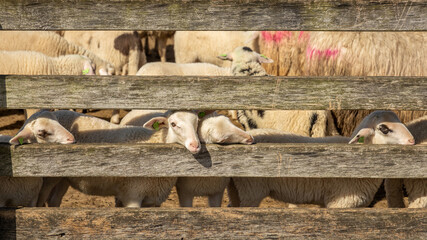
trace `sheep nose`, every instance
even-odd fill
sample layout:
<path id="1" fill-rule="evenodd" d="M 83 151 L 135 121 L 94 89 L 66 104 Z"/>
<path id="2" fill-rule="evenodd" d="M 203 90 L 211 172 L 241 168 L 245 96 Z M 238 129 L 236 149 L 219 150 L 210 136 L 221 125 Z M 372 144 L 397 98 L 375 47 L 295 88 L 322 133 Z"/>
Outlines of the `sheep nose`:
<path id="1" fill-rule="evenodd" d="M 245 145 L 246 144 L 253 144 L 254 142 L 254 138 L 252 136 L 250 136 L 248 137 L 244 140 Z"/>
<path id="2" fill-rule="evenodd" d="M 198 153 L 199 152 L 201 148 L 200 144 L 196 142 L 193 142 L 189 144 L 190 148 L 191 148 L 191 152 L 196 153 Z"/>
<path id="3" fill-rule="evenodd" d="M 416 139 L 412 138 L 408 140 L 409 144 L 413 145 L 414 143 L 415 145 L 415 140 Z"/>

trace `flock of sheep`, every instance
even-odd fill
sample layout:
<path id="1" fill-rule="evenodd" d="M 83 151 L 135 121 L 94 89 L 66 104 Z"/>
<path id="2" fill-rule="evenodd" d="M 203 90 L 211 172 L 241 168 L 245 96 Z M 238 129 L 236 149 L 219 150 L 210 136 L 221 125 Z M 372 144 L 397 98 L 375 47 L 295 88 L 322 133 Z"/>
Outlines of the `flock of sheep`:
<path id="1" fill-rule="evenodd" d="M 43 75 L 176 75 L 233 76 L 299 75 L 347 75 L 354 76 L 377 75 L 402 76 L 425 76 L 426 50 L 422 45 L 427 37 L 424 33 L 398 33 L 270 32 L 217 32 L 94 31 L 28 32 L 2 31 L 0 35 L 0 74 Z M 49 111 L 27 111 L 27 120 L 16 136 L 0 136 L 0 141 L 16 145 L 27 143 L 118 143 L 129 142 L 152 143 L 180 143 L 194 155 L 201 150 L 201 143 L 233 143 L 240 144 L 267 143 L 330 143 L 401 144 L 406 145 L 427 144 L 427 116 L 425 112 L 401 111 L 397 112 L 385 111 L 364 112 L 355 117 L 355 112 L 337 112 L 325 110 L 310 111 L 260 110 L 230 110 L 227 117 L 212 111 L 165 111 L 131 110 L 121 121 L 117 110 L 113 115 L 110 122 L 91 116 L 67 110 Z M 18 178 L 0 177 L 0 206 L 60 206 L 63 197 L 70 186 L 86 194 L 116 197 L 116 207 L 141 207 L 160 206 L 167 198 L 173 186 L 177 189 L 180 206 L 191 207 L 195 196 L 208 196 L 209 206 L 220 207 L 226 187 L 230 201 L 230 206 L 258 206 L 266 196 L 293 204 L 312 203 L 331 208 L 364 207 L 371 203 L 383 179 L 286 178 L 204 177 L 121 178 L 117 177 Z M 427 207 L 427 179 L 385 179 L 385 185 L 389 207 L 404 207 L 402 190 L 404 185 L 408 194 L 409 207 Z M 147 37 L 156 39 L 161 62 L 147 62 L 145 47 Z M 176 63 L 166 62 L 166 39 L 173 36 Z M 241 129 L 231 122 L 230 118 L 240 123 Z M 400 119 L 405 119 L 405 126 Z"/>

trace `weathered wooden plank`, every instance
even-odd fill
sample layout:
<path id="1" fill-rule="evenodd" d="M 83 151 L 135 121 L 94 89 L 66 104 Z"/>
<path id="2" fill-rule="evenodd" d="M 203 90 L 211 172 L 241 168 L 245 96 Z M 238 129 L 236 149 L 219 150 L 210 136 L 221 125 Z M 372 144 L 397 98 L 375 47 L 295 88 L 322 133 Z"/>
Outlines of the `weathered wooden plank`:
<path id="1" fill-rule="evenodd" d="M 427 209 L 289 209 L 225 208 L 185 209 L 181 208 L 169 209 L 133 209 L 115 208 L 93 209 L 41 208 L 24 208 L 22 209 L 0 209 L 0 235 L 5 239 L 49 239 L 53 238 L 70 239 L 88 238 L 93 239 L 120 239 L 124 238 L 165 239 L 248 239 L 259 238 L 328 239 L 427 239 Z"/>
<path id="2" fill-rule="evenodd" d="M 124 0 L 84 1 L 24 0 L 8 0 L 0 2 L 0 29 L 15 30 L 69 30 L 92 29 L 107 30 L 122 29 L 133 30 L 137 29 L 148 30 L 275 30 L 279 29 L 288 30 L 427 30 L 427 5 L 425 1 L 377 0 L 373 1 L 363 0 L 356 1 L 344 0 L 339 1 L 335 0 L 312 1 L 298 0 L 266 1 L 255 0 L 243 1 L 238 0 L 218 1 L 205 0 L 193 1 L 181 1 L 151 0 L 129 1 Z"/>
<path id="3" fill-rule="evenodd" d="M 89 144 L 59 145 L 53 144 L 47 145 L 35 144 L 12 147 L 0 144 L 0 176 L 125 176 L 129 177 L 140 176 L 243 176 L 266 177 L 342 177 L 365 178 L 427 178 L 427 146 L 371 145 L 367 146 L 340 144 L 265 144 L 245 145 L 206 145 L 199 154 L 193 155 L 182 146 L 175 144 Z"/>
<path id="4" fill-rule="evenodd" d="M 111 108 L 134 109 L 310 109 L 314 110 L 323 109 L 388 109 L 427 110 L 427 77 L 272 77 L 206 77 L 188 76 L 184 77 L 132 76 L 0 76 L 0 108 L 16 109 L 25 108 L 85 108 L 106 109 Z"/>

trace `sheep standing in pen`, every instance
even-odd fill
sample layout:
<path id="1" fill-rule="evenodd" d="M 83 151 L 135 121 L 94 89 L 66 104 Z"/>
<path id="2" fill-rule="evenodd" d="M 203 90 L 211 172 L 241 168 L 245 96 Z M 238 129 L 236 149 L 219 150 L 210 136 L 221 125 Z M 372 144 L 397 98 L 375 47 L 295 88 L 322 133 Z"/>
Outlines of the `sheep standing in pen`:
<path id="1" fill-rule="evenodd" d="M 174 45 L 175 59 L 176 63 L 187 63 L 202 62 L 214 64 L 223 67 L 229 67 L 231 63 L 222 62 L 215 57 L 226 52 L 230 52 L 238 46 L 247 46 L 257 52 L 259 52 L 258 40 L 259 32 L 251 31 L 243 32 L 245 31 L 177 31 L 174 36 Z"/>
<path id="2" fill-rule="evenodd" d="M 185 111 L 169 112 L 169 115 L 160 117 L 153 118 L 142 127 L 116 125 L 98 118 L 70 111 L 61 110 L 53 113 L 64 127 L 74 134 L 77 143 L 122 143 L 126 142 L 147 143 L 179 143 L 185 146 L 190 152 L 194 154 L 199 152 L 201 148 L 197 134 L 198 118 L 195 112 Z M 92 195 L 109 196 L 115 196 L 125 207 L 141 207 L 145 198 L 153 200 L 153 205 L 159 205 L 165 201 L 176 181 L 176 178 L 137 178 L 115 177 L 73 177 L 66 180 L 60 179 L 46 179 L 40 194 L 37 205 L 42 207 L 49 198 L 49 206 L 59 206 L 69 184 L 74 188 L 84 193 Z"/>
<path id="3" fill-rule="evenodd" d="M 13 145 L 18 145 L 26 143 L 54 143 L 69 144 L 74 142 L 74 136 L 59 124 L 56 118 L 52 115 L 45 112 L 40 112 L 26 120 L 23 126 L 14 137 L 6 136 L 1 136 L 1 143 L 9 143 Z M 35 207 L 38 199 L 39 192 L 42 186 L 43 180 L 41 177 L 0 177 L 0 207 L 15 207 L 20 206 Z"/>
<path id="4" fill-rule="evenodd" d="M 146 63 L 146 57 L 142 47 L 139 35 L 136 31 L 63 31 L 59 34 L 68 41 L 89 50 L 98 56 L 110 62 L 114 65 L 116 75 L 135 75 L 139 68 Z"/>
<path id="5" fill-rule="evenodd" d="M 388 206 L 394 208 L 401 208 L 405 207 L 403 200 L 403 192 L 402 185 L 404 185 L 408 194 L 408 208 L 427 208 L 427 179 L 385 179 L 385 187 Z M 427 144 L 427 116 L 425 116 L 414 120 L 407 124 L 408 130 L 411 132 L 415 139 L 415 144 Z"/>
<path id="6" fill-rule="evenodd" d="M 84 56 L 76 55 L 68 55 L 56 57 L 49 57 L 39 52 L 25 51 L 0 51 L 0 74 L 10 74 L 33 75 L 94 75 L 94 70 L 92 67 L 92 63 L 90 59 Z M 39 110 L 37 109 L 25 109 L 25 115 L 26 119 Z"/>
<path id="7" fill-rule="evenodd" d="M 276 64 L 263 65 L 269 74 L 281 76 L 426 76 L 425 62 L 427 62 L 427 50 L 424 46 L 427 39 L 427 33 L 423 32 L 314 32 L 264 31 L 260 33 L 260 51 L 272 58 Z M 372 111 L 366 110 L 332 110 L 331 114 L 337 128 L 338 133 L 345 136 L 350 136 L 360 121 Z M 404 123 L 427 114 L 427 111 L 398 111 L 398 116 Z"/>
<path id="8" fill-rule="evenodd" d="M 56 57 L 64 55 L 74 55 L 74 54 L 86 56 L 95 64 L 96 73 L 99 74 L 103 73 L 114 74 L 114 65 L 100 58 L 93 53 L 83 48 L 69 42 L 54 32 L 36 31 L 0 31 L 0 50 L 11 51 L 31 51 L 40 52 L 51 57 Z"/>
<path id="9" fill-rule="evenodd" d="M 220 207 L 225 189 L 229 183 L 230 179 L 229 177 L 178 177 L 176 185 L 179 201 L 181 207 L 192 207 L 194 196 L 208 196 L 209 206 L 212 207 Z M 198 134 L 201 142 L 206 143 L 232 143 L 251 144 L 253 143 L 253 139 L 251 135 L 243 131 L 231 123 L 231 121 L 226 117 L 213 112 L 201 118 L 198 130 Z M 164 111 L 136 110 L 132 110 L 123 119 L 121 124 L 128 125 L 141 126 L 151 117 L 164 115 Z"/>
<path id="10" fill-rule="evenodd" d="M 364 207 L 369 205 L 382 182 L 382 179 L 358 179 L 336 178 L 262 178 L 233 177 L 229 190 L 231 206 L 257 207 L 263 199 L 268 196 L 278 200 L 295 204 L 312 203 L 323 205 L 329 208 L 337 208 Z M 258 129 L 249 131 L 254 137 L 256 142 L 294 143 L 295 142 L 305 143 L 344 142 L 354 143 L 364 136 L 364 144 L 395 144 L 414 145 L 414 139 L 412 135 L 393 112 L 389 111 L 376 111 L 365 118 L 350 138 L 344 137 L 309 138 L 309 137 L 298 136 L 273 130 L 268 130 Z"/>

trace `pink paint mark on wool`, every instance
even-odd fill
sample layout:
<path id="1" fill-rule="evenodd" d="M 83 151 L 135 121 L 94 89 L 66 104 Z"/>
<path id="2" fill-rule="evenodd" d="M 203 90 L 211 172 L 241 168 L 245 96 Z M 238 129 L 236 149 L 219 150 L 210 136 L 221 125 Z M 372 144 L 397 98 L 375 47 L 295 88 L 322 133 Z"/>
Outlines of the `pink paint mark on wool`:
<path id="1" fill-rule="evenodd" d="M 321 50 L 308 46 L 307 49 L 306 56 L 308 59 L 312 59 L 314 57 L 328 59 L 337 57 L 337 56 L 339 53 L 339 49 L 331 49 Z"/>
<path id="2" fill-rule="evenodd" d="M 265 42 L 272 42 L 279 43 L 284 39 L 285 39 L 289 40 L 292 36 L 292 32 L 288 31 L 277 31 L 274 33 L 269 32 L 265 31 L 263 31 L 262 30 L 261 35 Z"/>
<path id="3" fill-rule="evenodd" d="M 310 38 L 310 34 L 309 33 L 304 31 L 300 31 L 298 38 L 298 42 L 308 42 Z"/>

